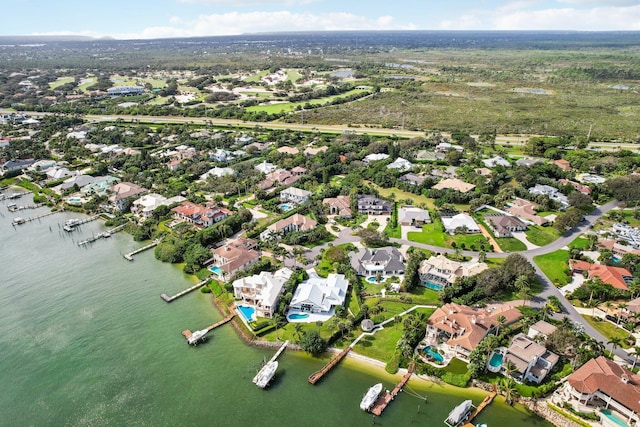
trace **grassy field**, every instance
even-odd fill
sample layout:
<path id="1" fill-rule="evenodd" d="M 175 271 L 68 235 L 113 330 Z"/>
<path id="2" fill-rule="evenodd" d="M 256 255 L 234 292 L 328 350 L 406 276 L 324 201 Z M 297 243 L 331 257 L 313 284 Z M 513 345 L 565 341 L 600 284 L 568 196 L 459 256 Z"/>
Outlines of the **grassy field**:
<path id="1" fill-rule="evenodd" d="M 573 248 L 583 249 L 587 249 L 589 246 L 589 241 L 586 239 L 582 237 L 577 237 L 574 241 L 569 244 L 568 247 Z"/>
<path id="2" fill-rule="evenodd" d="M 252 106 L 247 108 L 247 111 L 256 112 L 266 112 L 272 114 L 283 112 L 289 112 L 295 110 L 298 106 L 303 107 L 307 104 L 318 106 L 327 104 L 337 99 L 356 94 L 368 92 L 364 90 L 354 89 L 345 93 L 328 97 L 301 102 L 289 102 L 265 105 Z"/>
<path id="3" fill-rule="evenodd" d="M 500 247 L 504 252 L 515 252 L 522 251 L 526 250 L 526 245 L 518 239 L 514 238 L 494 238 Z"/>
<path id="4" fill-rule="evenodd" d="M 85 80 L 85 82 L 78 86 L 78 90 L 83 91 L 81 92 L 85 93 L 88 91 L 88 87 L 89 87 L 93 85 L 97 82 L 97 78 L 95 77 L 88 77 L 82 80 Z"/>
<path id="5" fill-rule="evenodd" d="M 560 233 L 552 227 L 548 227 L 534 226 L 529 225 L 525 233 L 529 242 L 538 246 L 544 246 L 554 241 L 560 237 Z"/>
<path id="6" fill-rule="evenodd" d="M 244 79 L 244 82 L 253 83 L 257 83 L 261 81 L 262 77 L 263 77 L 269 74 L 269 70 L 264 70 Z"/>
<path id="7" fill-rule="evenodd" d="M 365 356 L 386 362 L 393 356 L 398 340 L 402 337 L 403 331 L 402 325 L 395 324 L 387 327 L 372 336 L 366 336 L 355 346 L 354 351 Z"/>
<path id="8" fill-rule="evenodd" d="M 370 181 L 366 181 L 367 185 L 371 186 L 379 192 L 380 196 L 385 198 L 397 200 L 404 200 L 411 199 L 413 205 L 418 206 L 423 206 L 428 209 L 434 209 L 435 207 L 433 199 L 426 197 L 422 195 L 418 195 L 395 188 L 383 188 L 378 186 Z"/>
<path id="9" fill-rule="evenodd" d="M 52 91 L 53 90 L 65 84 L 70 83 L 75 81 L 74 77 L 59 77 L 58 79 L 53 82 L 49 82 L 49 87 Z"/>
<path id="10" fill-rule="evenodd" d="M 624 343 L 624 339 L 628 337 L 628 332 L 624 328 L 620 327 L 616 327 L 616 325 L 608 321 L 603 320 L 601 321 L 596 321 L 593 316 L 583 315 L 583 317 L 587 322 L 608 339 L 613 339 L 611 338 L 618 337 L 623 340 L 622 348 L 629 348 L 630 346 L 628 344 Z M 610 344 L 606 349 L 611 349 Z"/>
<path id="11" fill-rule="evenodd" d="M 286 72 L 287 76 L 287 80 L 289 80 L 293 82 L 295 82 L 302 77 L 298 69 L 287 69 Z"/>
<path id="12" fill-rule="evenodd" d="M 461 234 L 451 235 L 442 231 L 442 224 L 441 219 L 437 218 L 430 224 L 423 225 L 421 232 L 408 232 L 407 235 L 408 240 L 420 243 L 442 247 L 453 247 L 452 243 L 455 242 L 457 247 L 468 249 L 473 245 L 477 248 L 484 238 L 481 234 Z"/>
<path id="13" fill-rule="evenodd" d="M 554 283 L 560 284 L 561 286 L 565 285 L 570 281 L 570 277 L 566 273 L 569 269 L 568 264 L 569 256 L 569 252 L 565 250 L 559 250 L 551 253 L 534 257 L 534 261 L 551 281 Z"/>

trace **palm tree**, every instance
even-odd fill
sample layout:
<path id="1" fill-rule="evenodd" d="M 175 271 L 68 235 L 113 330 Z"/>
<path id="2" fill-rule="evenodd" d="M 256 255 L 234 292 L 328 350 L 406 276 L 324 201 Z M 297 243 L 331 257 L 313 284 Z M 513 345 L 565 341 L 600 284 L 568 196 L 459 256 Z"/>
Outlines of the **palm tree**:
<path id="1" fill-rule="evenodd" d="M 499 385 L 500 387 L 501 393 L 505 395 L 505 400 L 508 405 L 512 405 L 513 401 L 516 396 L 516 392 L 515 383 L 512 378 L 502 378 Z"/>
<path id="2" fill-rule="evenodd" d="M 517 369 L 516 365 L 512 362 L 511 361 L 507 361 L 504 365 L 504 369 L 505 373 L 508 377 L 511 377 L 513 373 L 517 371 Z"/>
<path id="3" fill-rule="evenodd" d="M 301 334 L 303 330 L 303 328 L 301 324 L 299 323 L 295 323 L 294 326 L 294 333 L 297 338 L 298 342 L 300 342 L 301 338 Z"/>
<path id="4" fill-rule="evenodd" d="M 625 303 L 619 303 L 618 306 L 619 312 L 617 318 L 616 327 L 618 327 L 620 323 L 621 318 L 625 308 L 627 307 L 627 304 Z"/>
<path id="5" fill-rule="evenodd" d="M 278 327 L 280 324 L 284 319 L 284 318 L 281 314 L 277 313 L 275 315 L 274 313 L 273 319 L 275 324 L 276 334 L 276 340 L 278 340 L 279 342 Z"/>
<path id="6" fill-rule="evenodd" d="M 630 353 L 629 354 L 634 357 L 634 362 L 632 368 L 632 372 L 635 368 L 637 363 L 638 358 L 640 355 L 640 346 L 634 346 Z"/>
<path id="7" fill-rule="evenodd" d="M 552 311 L 550 305 L 548 301 L 541 309 L 542 316 L 542 320 L 546 320 L 546 319 L 551 311 Z"/>
<path id="8" fill-rule="evenodd" d="M 506 317 L 502 315 L 499 315 L 496 320 L 497 320 L 498 324 L 499 324 L 496 331 L 496 335 L 500 334 L 499 333 L 500 328 L 503 326 L 506 321 Z"/>
<path id="9" fill-rule="evenodd" d="M 617 347 L 621 346 L 621 345 L 623 341 L 621 337 L 612 337 L 607 343 L 612 345 L 612 353 L 614 353 Z"/>

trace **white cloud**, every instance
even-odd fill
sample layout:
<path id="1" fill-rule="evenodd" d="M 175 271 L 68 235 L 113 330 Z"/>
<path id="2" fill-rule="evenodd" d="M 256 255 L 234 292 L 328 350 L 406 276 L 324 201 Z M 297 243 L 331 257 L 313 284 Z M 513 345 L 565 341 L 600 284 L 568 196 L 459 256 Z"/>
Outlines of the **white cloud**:
<path id="1" fill-rule="evenodd" d="M 248 33 L 293 31 L 316 31 L 355 30 L 390 30 L 415 29 L 413 25 L 398 25 L 392 16 L 383 16 L 376 18 L 369 18 L 348 13 L 329 13 L 323 14 L 301 13 L 295 13 L 288 11 L 280 11 L 276 12 L 249 12 L 245 13 L 235 12 L 220 14 L 201 15 L 191 22 L 177 17 L 170 18 L 170 25 L 150 27 L 137 34 L 119 34 L 114 36 L 118 38 L 144 38 L 189 37 L 219 35 L 234 35 Z"/>
<path id="2" fill-rule="evenodd" d="M 528 11 L 517 11 L 494 16 L 491 20 L 491 28 L 498 30 L 578 30 L 587 31 L 592 30 L 596 31 L 607 30 L 640 30 L 640 5 L 625 7 L 600 7 L 588 9 L 563 8 Z"/>

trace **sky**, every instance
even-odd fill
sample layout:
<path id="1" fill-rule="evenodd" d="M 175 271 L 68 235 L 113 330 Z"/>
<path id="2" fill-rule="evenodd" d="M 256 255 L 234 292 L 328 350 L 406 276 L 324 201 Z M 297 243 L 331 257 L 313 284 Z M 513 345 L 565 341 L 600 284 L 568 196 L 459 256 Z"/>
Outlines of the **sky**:
<path id="1" fill-rule="evenodd" d="M 640 0 L 363 0 L 56 0 L 3 0 L 0 35 L 81 35 L 122 39 L 139 39 L 227 35 L 265 32 L 353 30 L 569 30 L 596 31 L 613 30 L 640 31 Z"/>

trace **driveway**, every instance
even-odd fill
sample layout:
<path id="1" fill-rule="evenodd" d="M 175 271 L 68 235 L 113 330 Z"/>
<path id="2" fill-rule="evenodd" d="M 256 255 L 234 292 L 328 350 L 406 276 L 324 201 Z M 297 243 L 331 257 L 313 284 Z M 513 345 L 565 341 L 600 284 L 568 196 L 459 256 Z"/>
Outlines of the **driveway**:
<path id="1" fill-rule="evenodd" d="M 515 238 L 523 243 L 524 243 L 527 248 L 527 250 L 536 249 L 540 247 L 531 243 L 527 240 L 527 237 L 525 232 L 519 231 L 521 232 L 512 232 L 512 237 Z"/>

